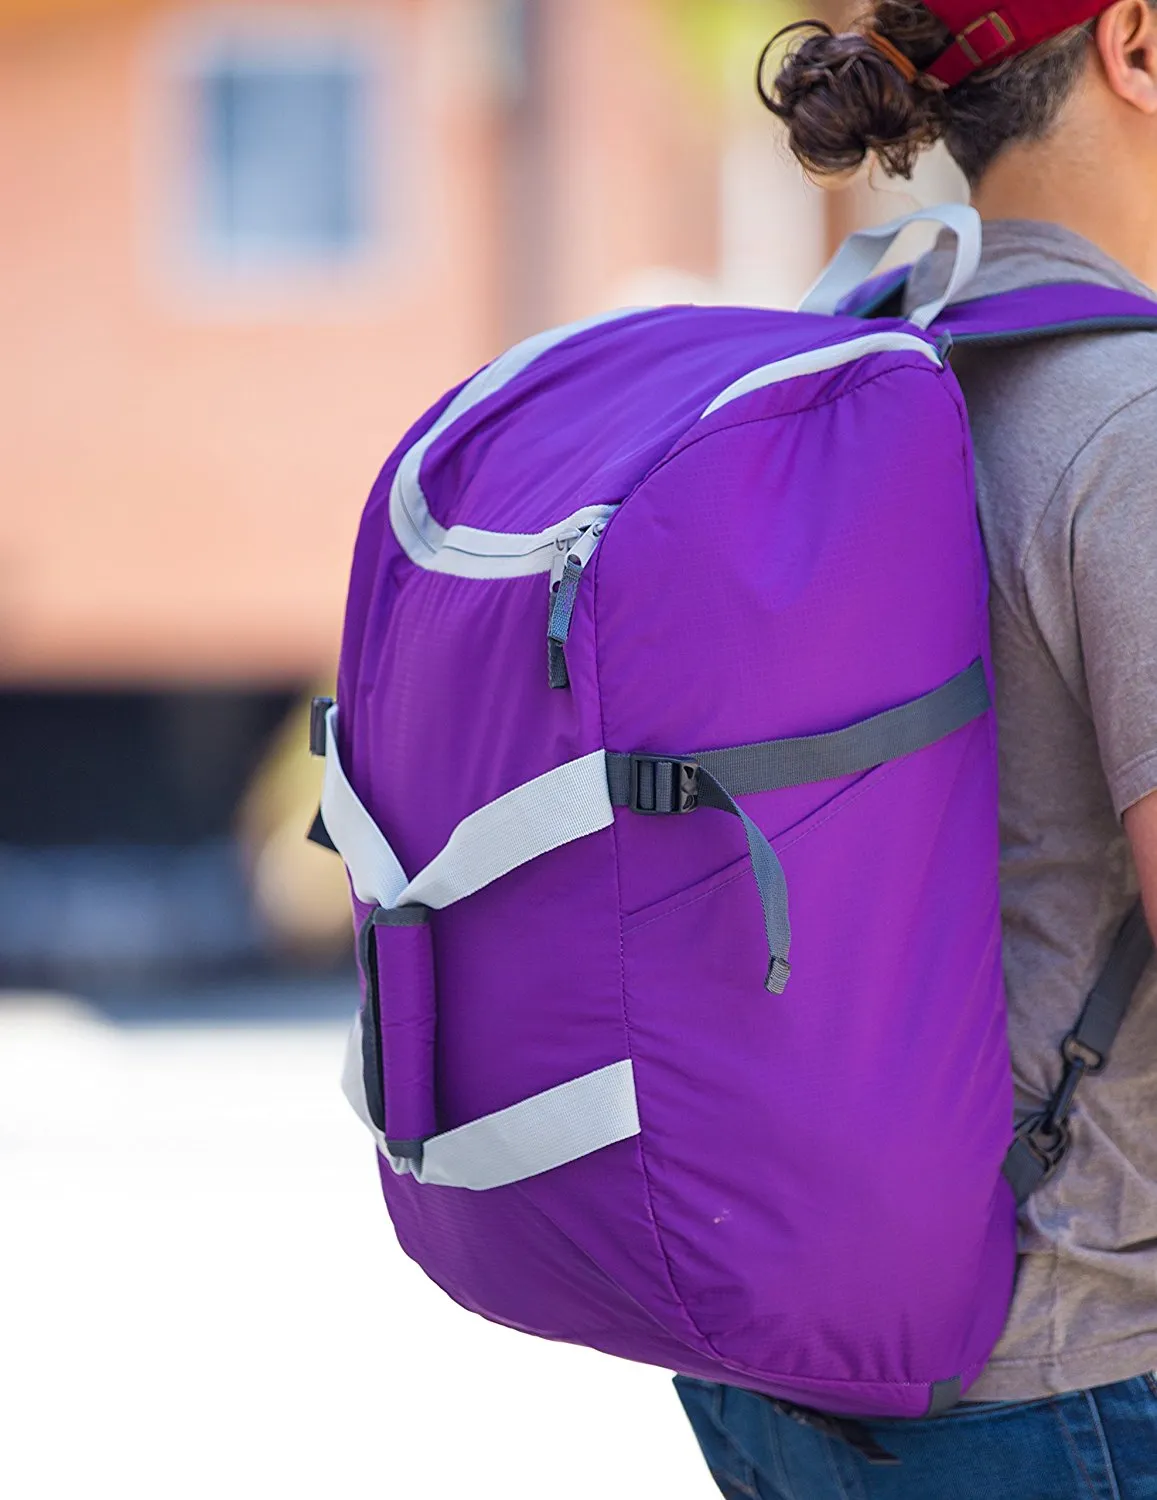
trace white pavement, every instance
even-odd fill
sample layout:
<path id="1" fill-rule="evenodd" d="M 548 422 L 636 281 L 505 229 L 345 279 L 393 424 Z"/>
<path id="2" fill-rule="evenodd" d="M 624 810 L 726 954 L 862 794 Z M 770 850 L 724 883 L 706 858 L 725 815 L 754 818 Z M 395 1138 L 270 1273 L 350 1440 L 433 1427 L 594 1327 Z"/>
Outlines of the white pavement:
<path id="1" fill-rule="evenodd" d="M 481 1500 L 718 1500 L 665 1374 L 498 1329 L 459 1310 L 399 1252 L 381 1202 L 371 1145 L 337 1088 L 344 1036 L 332 1025 L 114 1029 L 83 1006 L 56 997 L 0 997 L 0 1496 L 8 1500 Z"/>

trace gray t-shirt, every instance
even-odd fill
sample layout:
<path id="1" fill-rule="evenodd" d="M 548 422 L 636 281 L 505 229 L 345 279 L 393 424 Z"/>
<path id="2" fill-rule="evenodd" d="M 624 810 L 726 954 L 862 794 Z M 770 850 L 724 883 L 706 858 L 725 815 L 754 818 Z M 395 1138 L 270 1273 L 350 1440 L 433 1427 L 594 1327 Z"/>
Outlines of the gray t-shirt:
<path id="1" fill-rule="evenodd" d="M 955 363 L 970 411 L 977 462 L 979 508 L 992 574 L 991 607 L 1000 747 L 1004 955 L 1018 1112 L 1038 1108 L 1060 1079 L 1059 1045 L 1075 1020 L 1138 888 L 1120 814 L 1157 786 L 1157 334 L 1129 333 L 1078 337 L 998 350 L 959 351 Z M 1105 1074 L 1083 1081 L 1075 1115 L 1073 1149 L 1061 1172 L 1032 1198 L 1021 1216 L 1021 1256 L 1015 1298 L 1005 1335 L 969 1399 L 1029 1399 L 1129 1378 L 1157 1367 L 1157 964 L 1146 973 Z M 1093 245 L 1055 225 L 1010 220 L 986 225 L 984 263 L 966 298 L 1049 281 L 1089 281 L 1155 296 Z M 934 294 L 947 278 L 940 249 L 919 265 L 910 285 L 910 306 Z"/>

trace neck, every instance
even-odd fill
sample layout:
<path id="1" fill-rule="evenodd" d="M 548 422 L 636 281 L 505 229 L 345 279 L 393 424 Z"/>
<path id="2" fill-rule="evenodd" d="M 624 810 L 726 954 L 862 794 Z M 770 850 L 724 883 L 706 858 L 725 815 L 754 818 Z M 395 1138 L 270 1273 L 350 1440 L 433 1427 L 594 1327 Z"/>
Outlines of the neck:
<path id="1" fill-rule="evenodd" d="M 1104 139 L 1101 131 L 1088 132 L 1086 119 L 1082 133 L 1062 129 L 1043 142 L 1007 149 L 993 164 L 973 194 L 973 202 L 984 220 L 1025 219 L 1049 222 L 1075 232 L 1098 247 L 1146 285 L 1157 288 L 1157 195 L 1139 191 L 1137 177 L 1132 171 L 1105 170 L 1105 163 L 1120 159 L 1121 141 Z"/>

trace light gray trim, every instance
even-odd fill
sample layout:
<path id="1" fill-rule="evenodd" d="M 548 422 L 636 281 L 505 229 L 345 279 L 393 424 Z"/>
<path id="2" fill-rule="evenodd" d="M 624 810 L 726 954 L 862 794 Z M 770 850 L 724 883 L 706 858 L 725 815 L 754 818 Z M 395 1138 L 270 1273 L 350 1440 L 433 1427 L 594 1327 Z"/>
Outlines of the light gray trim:
<path id="1" fill-rule="evenodd" d="M 565 1083 L 425 1142 L 420 1162 L 391 1155 L 384 1138 L 371 1121 L 366 1106 L 362 1071 L 361 1020 L 358 1016 L 351 1031 L 343 1074 L 343 1089 L 353 1108 L 373 1135 L 379 1149 L 397 1175 L 412 1175 L 419 1183 L 483 1192 L 533 1177 L 639 1134 L 640 1128 L 632 1063 L 626 1059 Z"/>
<path id="2" fill-rule="evenodd" d="M 321 809 L 322 819 L 331 841 L 347 866 L 358 900 L 385 908 L 397 907 L 407 884 L 407 878 L 394 852 L 350 785 L 340 760 L 337 744 L 338 709 L 336 705 L 328 710 L 326 717 L 326 753 Z"/>
<path id="3" fill-rule="evenodd" d="M 942 295 L 916 308 L 907 319 L 915 326 L 926 329 L 973 279 L 980 264 L 982 240 L 982 224 L 979 214 L 969 205 L 950 203 L 922 210 L 884 225 L 863 230 L 849 237 L 800 305 L 800 312 L 833 315 L 842 301 L 870 277 L 900 234 L 911 225 L 926 222 L 938 224 L 952 232 L 956 238 L 956 254 L 949 282 Z"/>
<path id="4" fill-rule="evenodd" d="M 555 538 L 613 514 L 613 505 L 587 506 L 536 534 L 503 533 L 464 526 L 444 528 L 431 515 L 421 481 L 421 465 L 428 450 L 460 417 L 507 385 L 543 354 L 583 332 L 633 316 L 645 309 L 629 308 L 606 313 L 542 333 L 515 346 L 484 369 L 462 389 L 430 429 L 405 453 L 396 473 L 390 496 L 390 521 L 396 537 L 410 559 L 427 570 L 478 579 L 512 578 L 550 571 Z"/>
<path id="5" fill-rule="evenodd" d="M 482 807 L 459 824 L 440 853 L 407 886 L 400 899 L 404 902 L 416 901 L 440 909 L 462 899 L 543 854 L 609 826 L 614 821 L 607 783 L 605 752 L 599 750 L 554 769 Z"/>
<path id="6" fill-rule="evenodd" d="M 944 363 L 934 346 L 918 336 L 895 331 L 881 331 L 828 346 L 810 350 L 763 366 L 738 380 L 724 390 L 703 413 L 703 418 L 710 417 L 727 404 L 756 390 L 794 379 L 834 369 L 874 354 L 890 352 L 919 354 L 939 369 Z"/>
<path id="7" fill-rule="evenodd" d="M 518 787 L 468 816 L 456 827 L 440 853 L 409 882 L 390 845 L 350 785 L 340 761 L 337 745 L 338 706 L 332 707 L 326 717 L 326 763 L 321 815 L 331 839 L 348 868 L 358 899 L 386 908 L 420 905 L 438 910 L 453 904 L 543 854 L 609 826 L 613 820 L 607 780 L 605 751 L 599 750 L 562 765 Z"/>
<path id="8" fill-rule="evenodd" d="M 365 1092 L 365 1063 L 363 1051 L 363 1029 L 362 1014 L 359 1010 L 355 1015 L 347 1038 L 341 1076 L 342 1092 L 358 1117 L 374 1137 L 382 1154 L 387 1154 L 384 1137 L 371 1117 Z"/>

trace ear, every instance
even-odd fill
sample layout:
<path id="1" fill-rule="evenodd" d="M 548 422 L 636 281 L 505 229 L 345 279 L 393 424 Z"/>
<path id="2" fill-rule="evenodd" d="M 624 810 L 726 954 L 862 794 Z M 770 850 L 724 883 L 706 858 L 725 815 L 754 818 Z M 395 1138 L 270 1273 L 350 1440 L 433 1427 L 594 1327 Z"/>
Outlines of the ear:
<path id="1" fill-rule="evenodd" d="M 1157 14 L 1145 0 L 1119 0 L 1098 18 L 1095 34 L 1096 44 L 1107 82 L 1112 90 L 1125 102 L 1147 115 L 1157 115 Z"/>

